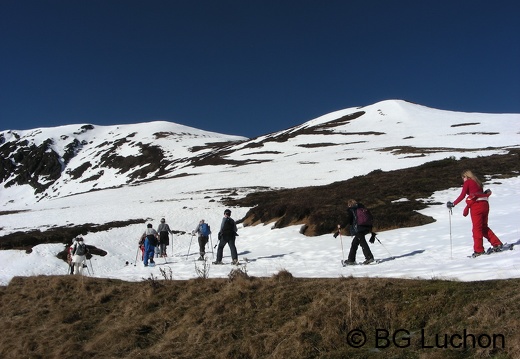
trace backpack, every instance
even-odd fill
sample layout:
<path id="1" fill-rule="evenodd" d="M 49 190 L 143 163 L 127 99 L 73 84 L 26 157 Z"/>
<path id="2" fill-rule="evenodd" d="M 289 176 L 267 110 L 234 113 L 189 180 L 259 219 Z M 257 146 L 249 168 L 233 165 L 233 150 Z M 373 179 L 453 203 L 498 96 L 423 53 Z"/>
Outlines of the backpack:
<path id="1" fill-rule="evenodd" d="M 234 234 L 235 232 L 234 224 L 234 220 L 230 218 L 227 218 L 224 223 L 222 230 L 223 233 L 230 233 Z"/>
<path id="2" fill-rule="evenodd" d="M 356 210 L 357 225 L 360 226 L 373 226 L 373 217 L 371 213 L 367 208 L 363 207 L 358 207 Z"/>
<path id="3" fill-rule="evenodd" d="M 199 228 L 200 234 L 203 236 L 209 236 L 210 232 L 211 234 L 210 227 L 207 223 L 202 223 Z"/>
<path id="4" fill-rule="evenodd" d="M 158 242 L 157 244 L 157 239 L 154 234 L 153 236 L 152 234 L 147 236 L 148 240 L 150 246 L 155 246 L 153 247 L 157 246 Z"/>
<path id="5" fill-rule="evenodd" d="M 87 251 L 86 249 L 86 245 L 83 243 L 77 243 L 75 249 L 74 254 L 77 255 L 81 256 L 85 255 Z"/>

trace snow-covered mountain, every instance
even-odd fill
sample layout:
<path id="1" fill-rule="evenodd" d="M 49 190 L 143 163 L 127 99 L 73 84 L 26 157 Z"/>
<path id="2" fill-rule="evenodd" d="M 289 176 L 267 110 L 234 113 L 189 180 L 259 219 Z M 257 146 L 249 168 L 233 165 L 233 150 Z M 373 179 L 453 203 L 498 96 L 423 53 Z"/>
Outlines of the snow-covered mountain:
<path id="1" fill-rule="evenodd" d="M 169 122 L 159 121 L 156 122 L 116 126 L 71 125 L 52 128 L 42 128 L 26 131 L 3 131 L 0 136 L 2 159 L 1 178 L 5 190 L 1 200 L 16 201 L 20 188 L 10 191 L 10 187 L 33 187 L 34 191 L 34 199 L 54 198 L 79 193 L 137 183 L 165 177 L 171 177 L 172 173 L 211 151 L 214 146 L 223 142 L 244 140 L 243 138 L 213 133 Z M 3 197 L 10 192 L 14 192 L 13 197 Z"/>
<path id="2" fill-rule="evenodd" d="M 164 216 L 174 230 L 191 232 L 200 218 L 205 218 L 217 232 L 223 208 L 222 198 L 243 196 L 254 191 L 324 185 L 381 170 L 385 171 L 413 167 L 438 159 L 487 156 L 520 147 L 520 115 L 464 113 L 439 110 L 393 99 L 363 107 L 346 109 L 325 115 L 289 129 L 251 139 L 209 132 L 168 122 L 159 122 L 114 126 L 76 125 L 20 131 L 0 131 L 0 175 L 1 237 L 19 231 L 23 232 L 139 219 L 148 220 L 155 225 Z M 305 238 L 293 227 L 272 231 L 268 225 L 240 228 L 239 251 L 242 257 L 250 257 L 249 271 L 256 275 L 269 275 L 282 267 L 299 276 L 329 276 L 346 275 L 345 269 L 337 267 L 342 254 L 336 238 Z M 97 276 L 139 280 L 151 270 L 124 264 L 136 262 L 136 239 L 142 232 L 143 224 L 132 224 L 85 235 L 86 242 L 107 252 L 106 256 L 93 258 Z M 391 257 L 417 256 L 418 272 L 409 274 L 399 272 L 398 260 L 378 265 L 378 272 L 371 272 L 371 268 L 354 269 L 356 275 L 380 275 L 387 268 L 387 276 L 435 276 L 429 267 L 418 269 L 429 259 L 439 260 L 435 241 L 446 240 L 447 228 L 439 230 L 442 220 L 433 224 L 414 229 L 402 229 L 384 232 L 396 241 Z M 63 249 L 63 244 L 40 244 L 29 253 L 18 250 L 0 251 L 0 283 L 7 283 L 13 275 L 64 274 L 66 265 L 55 256 Z M 173 239 L 171 264 L 178 279 L 196 276 L 186 251 L 197 251 L 188 234 L 179 234 Z M 465 228 L 453 236 L 461 240 L 452 253 L 464 258 L 471 250 L 468 218 L 453 218 L 453 227 Z M 494 200 L 505 205 L 504 193 L 514 197 L 519 187 L 517 178 L 507 180 L 494 189 Z M 515 224 L 520 208 L 509 203 L 503 214 Z M 509 226 L 504 234 L 509 242 L 519 240 L 518 228 Z M 445 209 L 437 206 L 424 211 L 436 218 L 447 215 Z M 439 201 L 453 200 L 459 189 L 436 195 Z M 239 219 L 249 208 L 233 208 L 233 217 Z M 476 279 L 462 271 L 454 276 L 466 280 Z M 229 269 L 214 269 L 216 276 L 226 275 Z M 417 252 L 417 232 L 425 238 Z M 375 255 L 390 257 L 390 253 L 382 252 Z M 509 277 L 520 276 L 516 269 Z M 446 276 L 445 268 L 437 275 Z M 306 265 L 296 265 L 305 259 Z M 509 253 L 499 258 L 510 258 Z"/>
<path id="3" fill-rule="evenodd" d="M 401 101 L 385 101 L 370 106 L 347 109 L 328 114 L 292 128 L 253 139 L 214 133 L 164 121 L 116 126 L 73 125 L 24 131 L 0 131 L 2 161 L 0 172 L 3 187 L 0 204 L 38 201 L 44 198 L 55 198 L 96 190 L 136 184 L 148 181 L 189 175 L 197 177 L 232 170 L 236 177 L 231 186 L 241 187 L 256 186 L 289 187 L 325 184 L 370 172 L 376 169 L 386 170 L 416 166 L 426 162 L 451 156 L 482 156 L 501 152 L 506 148 L 518 145 L 518 114 L 470 114 L 437 110 Z M 283 167 L 285 176 L 272 176 Z M 20 187 L 28 187 L 25 193 Z"/>

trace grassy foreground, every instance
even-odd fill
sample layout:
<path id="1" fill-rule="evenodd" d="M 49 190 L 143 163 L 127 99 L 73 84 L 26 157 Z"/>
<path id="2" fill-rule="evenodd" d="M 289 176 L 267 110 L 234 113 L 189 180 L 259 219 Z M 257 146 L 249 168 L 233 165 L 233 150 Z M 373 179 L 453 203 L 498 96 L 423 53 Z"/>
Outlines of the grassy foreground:
<path id="1" fill-rule="evenodd" d="M 520 279 L 483 282 L 461 282 L 437 280 L 378 279 L 345 277 L 332 279 L 309 279 L 295 278 L 285 270 L 269 278 L 253 278 L 239 270 L 231 271 L 228 279 L 196 279 L 184 281 L 151 278 L 138 282 L 68 276 L 15 277 L 6 287 L 0 287 L 0 358 L 11 358 L 249 358 L 520 358 Z"/>

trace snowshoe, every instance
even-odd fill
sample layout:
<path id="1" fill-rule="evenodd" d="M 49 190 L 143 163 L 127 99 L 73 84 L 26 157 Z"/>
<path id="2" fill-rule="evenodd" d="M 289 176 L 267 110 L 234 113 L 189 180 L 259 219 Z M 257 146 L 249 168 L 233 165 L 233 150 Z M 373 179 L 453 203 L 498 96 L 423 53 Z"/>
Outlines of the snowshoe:
<path id="1" fill-rule="evenodd" d="M 342 262 L 343 267 L 354 265 L 358 264 L 354 261 L 350 261 L 346 260 Z"/>
<path id="2" fill-rule="evenodd" d="M 496 246 L 490 247 L 486 252 L 486 254 L 490 254 L 507 251 L 508 250 L 513 250 L 514 244 L 512 244 L 504 243 L 504 244 Z"/>
<path id="3" fill-rule="evenodd" d="M 363 265 L 367 265 L 372 263 L 374 262 L 374 258 L 370 258 L 368 259 L 367 259 L 363 262 L 362 263 Z"/>

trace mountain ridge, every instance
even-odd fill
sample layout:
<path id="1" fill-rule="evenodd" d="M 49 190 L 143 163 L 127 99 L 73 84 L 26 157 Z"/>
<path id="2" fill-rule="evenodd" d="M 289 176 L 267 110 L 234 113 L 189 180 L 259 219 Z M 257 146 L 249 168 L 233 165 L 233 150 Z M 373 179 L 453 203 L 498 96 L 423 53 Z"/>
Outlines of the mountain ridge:
<path id="1" fill-rule="evenodd" d="M 466 156 L 498 153 L 519 143 L 516 139 L 520 131 L 506 139 L 501 136 L 511 131 L 503 129 L 519 124 L 520 114 L 495 114 L 461 113 L 434 109 L 400 100 L 387 100 L 368 106 L 344 109 L 327 114 L 287 129 L 250 139 L 239 136 L 220 134 L 166 121 L 158 121 L 128 125 L 96 126 L 88 124 L 63 126 L 20 131 L 9 130 L 0 132 L 1 155 L 0 178 L 4 193 L 14 186 L 29 187 L 26 192 L 33 190 L 33 201 L 37 201 L 96 190 L 136 184 L 152 180 L 189 175 L 196 176 L 206 173 L 209 166 L 224 172 L 233 167 L 240 173 L 259 165 L 265 167 L 264 171 L 275 171 L 280 165 L 294 171 L 312 166 L 314 171 L 327 174 L 319 178 L 308 178 L 309 185 L 322 184 L 341 179 L 342 175 L 332 175 L 333 169 L 319 168 L 322 156 L 333 156 L 338 165 L 351 164 L 351 176 L 361 175 L 380 168 L 366 162 L 384 164 L 384 157 L 399 157 L 403 159 L 403 168 L 442 158 L 442 152 L 457 152 Z M 14 203 L 18 190 L 14 190 L 14 195 L 2 195 L 0 204 Z M 270 187 L 291 187 L 281 181 L 266 184 Z M 422 129 L 435 121 L 435 126 L 425 133 Z M 362 161 L 366 171 L 353 165 Z M 443 136 L 437 135 L 436 128 L 442 128 Z M 31 193 L 26 193 L 25 198 L 30 201 Z M 248 186 L 237 182 L 236 186 Z"/>

